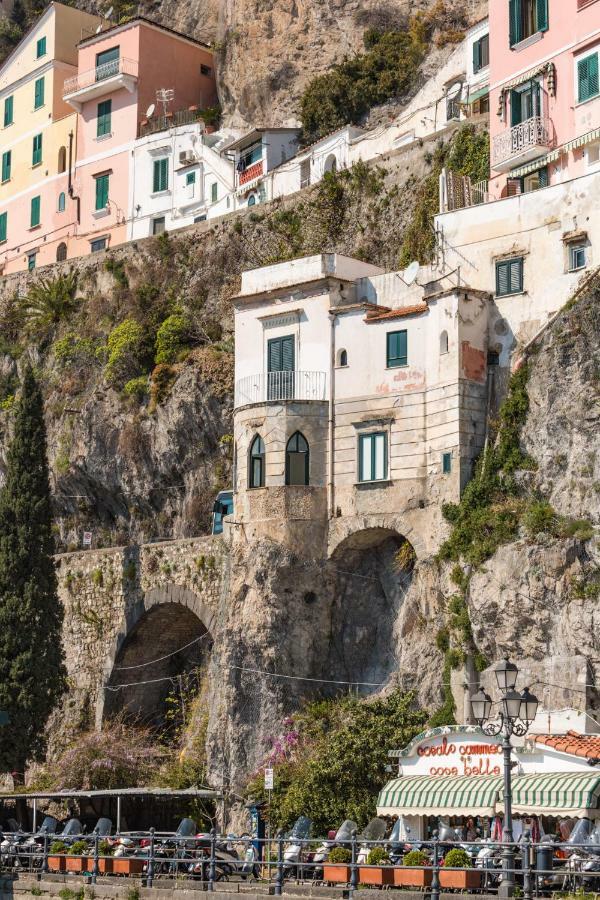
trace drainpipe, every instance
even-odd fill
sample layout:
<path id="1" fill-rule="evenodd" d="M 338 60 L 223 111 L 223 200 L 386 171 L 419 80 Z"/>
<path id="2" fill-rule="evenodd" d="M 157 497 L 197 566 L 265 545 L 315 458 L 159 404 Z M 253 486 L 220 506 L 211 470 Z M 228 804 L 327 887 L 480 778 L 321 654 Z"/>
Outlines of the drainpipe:
<path id="1" fill-rule="evenodd" d="M 330 371 L 329 392 L 328 437 L 329 460 L 328 471 L 328 519 L 334 518 L 335 512 L 334 462 L 334 437 L 335 415 L 334 411 L 335 393 L 335 326 L 338 314 L 334 311 L 330 311 Z"/>
<path id="2" fill-rule="evenodd" d="M 74 134 L 72 130 L 69 133 L 69 149 L 68 172 L 68 193 L 70 198 L 76 200 L 76 208 L 77 224 L 80 225 L 80 198 L 74 195 L 74 192 L 72 180 L 73 149 Z"/>

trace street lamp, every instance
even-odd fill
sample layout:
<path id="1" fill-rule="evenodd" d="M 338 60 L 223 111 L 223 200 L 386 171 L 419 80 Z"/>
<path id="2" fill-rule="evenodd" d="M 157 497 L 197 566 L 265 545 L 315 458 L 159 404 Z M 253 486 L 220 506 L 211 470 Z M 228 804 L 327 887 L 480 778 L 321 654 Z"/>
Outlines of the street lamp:
<path id="1" fill-rule="evenodd" d="M 511 737 L 514 735 L 522 737 L 526 734 L 537 713 L 538 700 L 526 687 L 522 693 L 515 690 L 518 673 L 518 667 L 505 658 L 495 667 L 494 671 L 502 696 L 498 704 L 499 708 L 496 720 L 491 720 L 491 713 L 493 702 L 489 695 L 481 688 L 471 699 L 472 716 L 484 733 L 489 736 L 502 735 L 502 745 L 504 760 L 504 820 L 502 841 L 505 846 L 503 850 L 503 877 L 499 892 L 500 896 L 511 897 L 515 889 L 512 819 L 512 808 Z"/>

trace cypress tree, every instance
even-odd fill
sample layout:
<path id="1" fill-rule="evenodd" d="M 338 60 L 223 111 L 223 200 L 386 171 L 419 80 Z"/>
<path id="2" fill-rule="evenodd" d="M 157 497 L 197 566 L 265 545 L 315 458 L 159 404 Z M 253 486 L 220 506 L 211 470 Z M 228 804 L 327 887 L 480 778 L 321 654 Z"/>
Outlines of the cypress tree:
<path id="1" fill-rule="evenodd" d="M 49 716 L 65 687 L 65 674 L 61 633 L 63 611 L 57 595 L 57 581 L 53 556 L 51 502 L 42 394 L 30 367 L 24 373 L 21 396 L 16 411 L 14 434 L 7 456 L 6 479 L 0 494 L 0 709 L 9 713 L 10 723 L 0 728 L 0 771 L 13 771 L 16 780 L 21 780 L 27 763 L 42 758 L 45 748 L 45 727 Z"/>

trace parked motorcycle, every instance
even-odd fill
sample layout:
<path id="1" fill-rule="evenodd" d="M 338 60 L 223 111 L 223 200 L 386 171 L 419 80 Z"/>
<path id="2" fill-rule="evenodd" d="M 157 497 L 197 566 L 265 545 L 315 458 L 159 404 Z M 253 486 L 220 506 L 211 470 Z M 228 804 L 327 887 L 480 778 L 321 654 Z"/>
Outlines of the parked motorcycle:
<path id="1" fill-rule="evenodd" d="M 323 867 L 327 860 L 332 849 L 337 846 L 351 848 L 352 832 L 359 830 L 357 825 L 353 820 L 345 819 L 335 833 L 331 834 L 328 838 L 319 845 L 312 855 L 312 876 L 315 880 L 323 878 Z"/>
<path id="2" fill-rule="evenodd" d="M 357 858 L 358 865 L 366 865 L 369 854 L 371 850 L 377 843 L 382 842 L 385 836 L 386 824 L 383 819 L 377 817 L 370 820 L 365 828 L 358 837 L 359 847 Z"/>
<path id="3" fill-rule="evenodd" d="M 303 865 L 306 861 L 307 852 L 305 842 L 309 839 L 312 826 L 312 822 L 307 816 L 300 816 L 297 820 L 287 836 L 288 842 L 284 849 L 283 856 L 283 872 L 284 878 L 291 877 L 300 878 L 302 874 Z"/>

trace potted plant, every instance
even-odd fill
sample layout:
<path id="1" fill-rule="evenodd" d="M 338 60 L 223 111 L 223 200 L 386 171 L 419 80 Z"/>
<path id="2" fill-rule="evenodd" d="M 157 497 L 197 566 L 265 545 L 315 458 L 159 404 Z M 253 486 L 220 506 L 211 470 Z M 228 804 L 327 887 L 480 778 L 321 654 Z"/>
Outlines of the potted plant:
<path id="1" fill-rule="evenodd" d="M 394 867 L 394 885 L 406 887 L 425 887 L 431 885 L 432 875 L 429 857 L 421 850 L 415 849 L 406 854 L 403 859 L 402 866 Z"/>
<path id="2" fill-rule="evenodd" d="M 87 870 L 89 861 L 88 858 L 89 847 L 85 840 L 76 840 L 71 846 L 65 859 L 65 868 L 67 872 L 82 872 Z"/>
<path id="3" fill-rule="evenodd" d="M 113 860 L 112 857 L 114 849 L 110 841 L 105 839 L 99 842 L 98 849 L 99 858 L 98 859 L 98 871 L 102 874 L 108 874 L 112 873 Z"/>
<path id="4" fill-rule="evenodd" d="M 327 860 L 323 867 L 323 880 L 329 882 L 350 883 L 350 864 L 352 857 L 350 850 L 340 847 L 335 847 L 331 851 Z"/>
<path id="5" fill-rule="evenodd" d="M 124 875 L 137 875 L 142 873 L 148 862 L 147 857 L 114 857 L 110 860 L 111 866 L 111 870 L 113 874 Z"/>
<path id="6" fill-rule="evenodd" d="M 461 890 L 470 889 L 481 888 L 481 871 L 478 869 L 474 869 L 471 858 L 466 851 L 460 848 L 452 848 L 445 856 L 442 868 L 440 868 L 440 883 L 441 887 Z"/>
<path id="7" fill-rule="evenodd" d="M 383 847 L 373 847 L 368 854 L 366 866 L 361 866 L 359 870 L 359 880 L 361 884 L 367 884 L 380 886 L 391 885 L 394 880 L 394 871 L 391 865 L 391 861 L 387 853 Z"/>
<path id="8" fill-rule="evenodd" d="M 65 872 L 65 855 L 68 849 L 66 843 L 60 840 L 57 840 L 52 842 L 49 848 L 48 863 L 48 869 L 52 872 Z"/>

